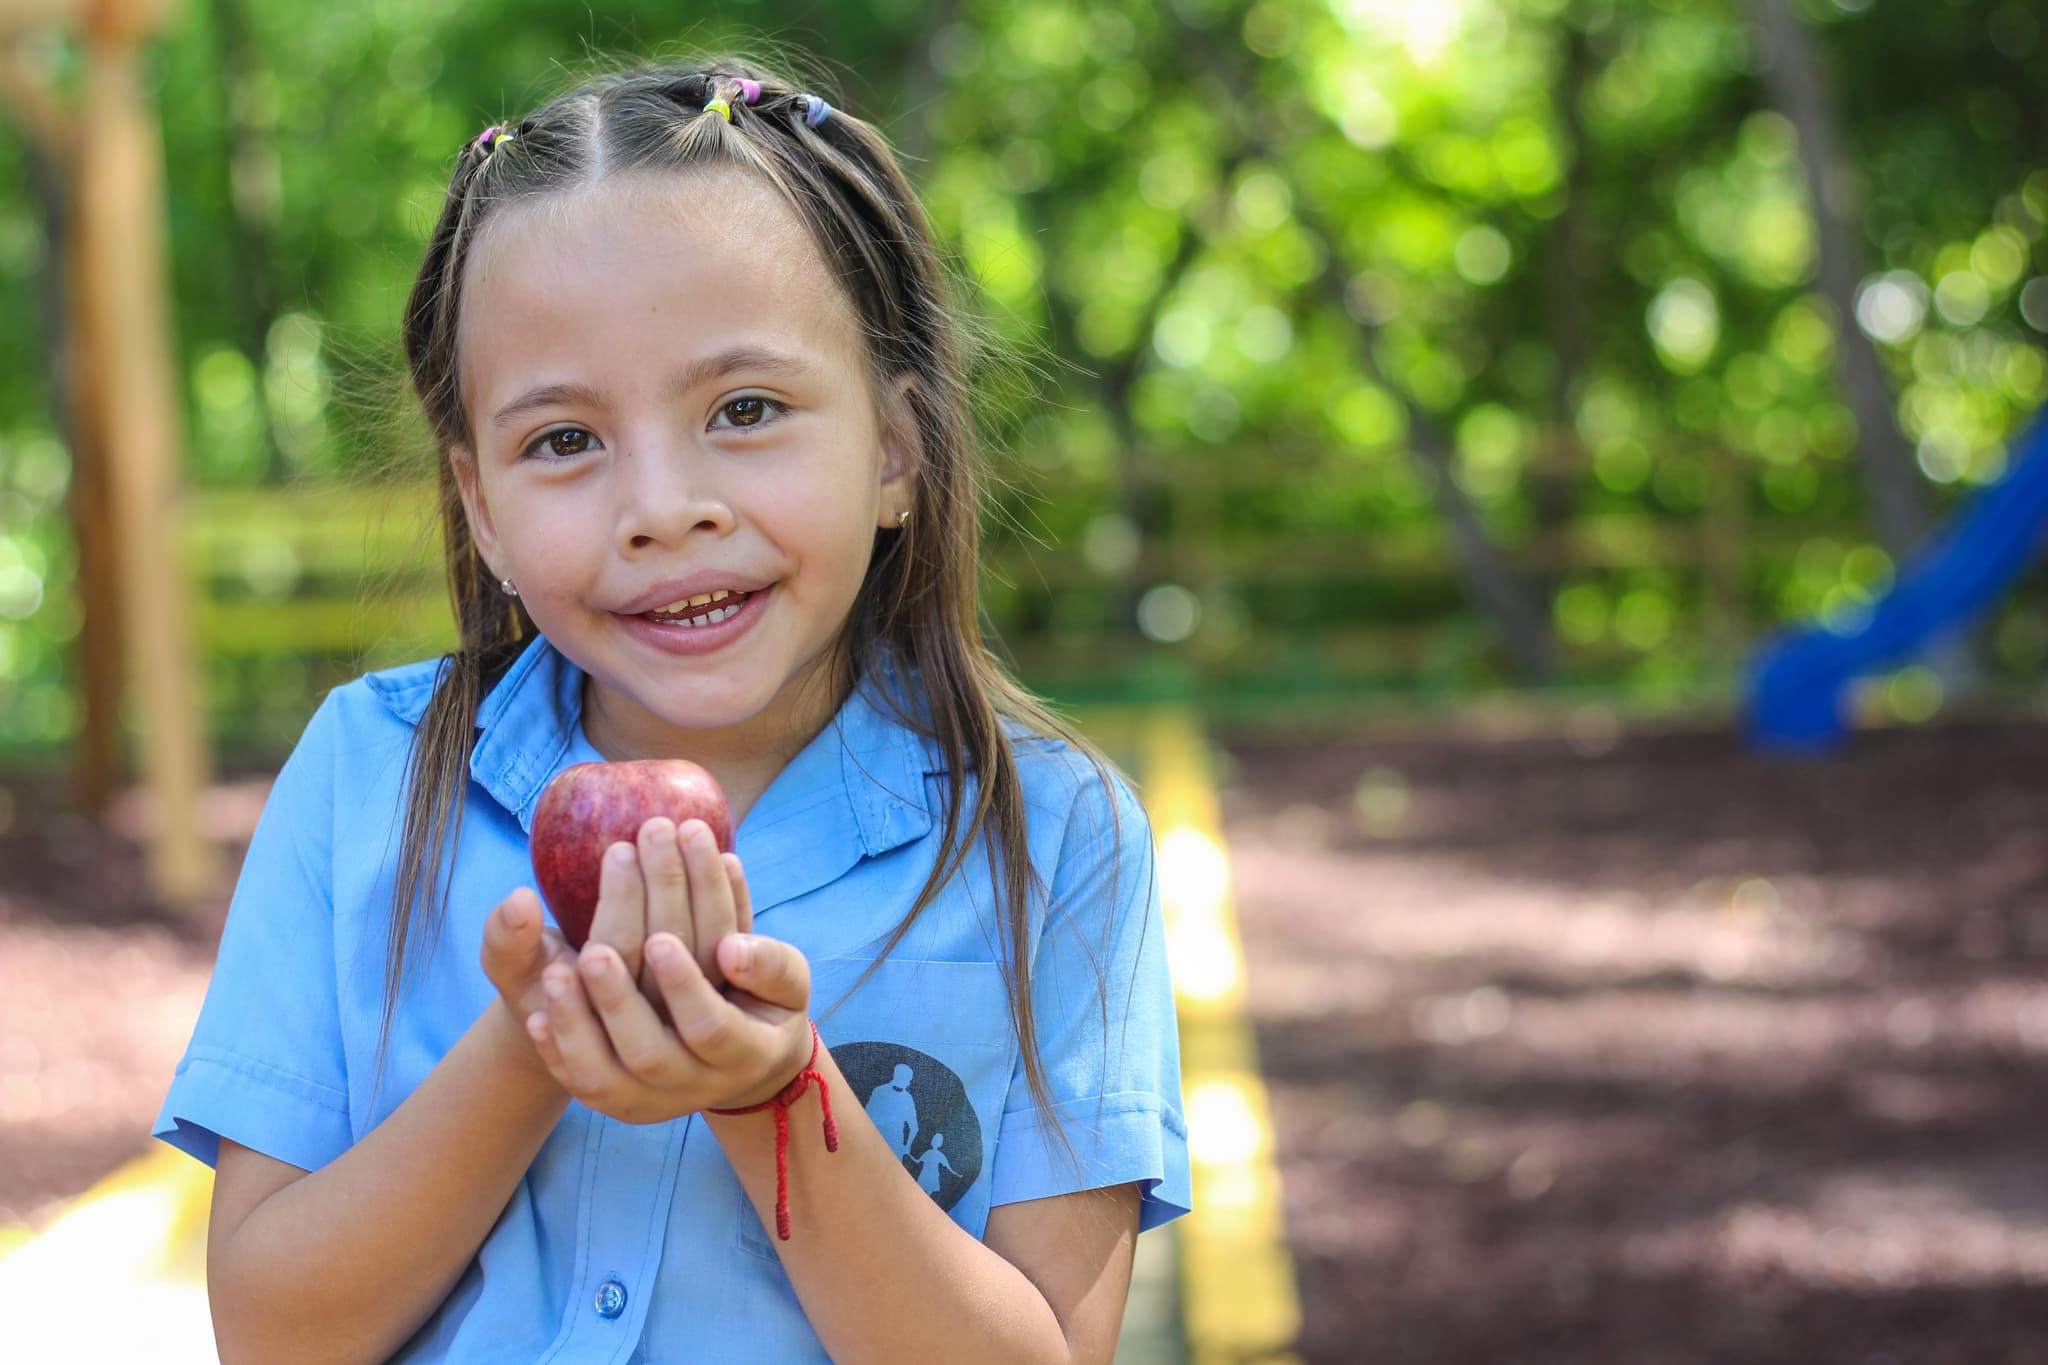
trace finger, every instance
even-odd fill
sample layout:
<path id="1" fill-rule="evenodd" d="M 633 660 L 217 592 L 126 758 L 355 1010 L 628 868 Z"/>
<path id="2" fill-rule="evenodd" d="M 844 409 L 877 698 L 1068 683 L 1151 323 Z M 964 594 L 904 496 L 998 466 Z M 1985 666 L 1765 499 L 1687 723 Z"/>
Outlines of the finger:
<path id="1" fill-rule="evenodd" d="M 488 978 L 503 992 L 516 994 L 537 975 L 547 960 L 542 931 L 544 914 L 536 893 L 529 887 L 519 887 L 497 905 L 486 919 L 480 960 Z"/>
<path id="2" fill-rule="evenodd" d="M 734 894 L 722 858 L 708 824 L 700 820 L 686 820 L 679 831 L 688 872 L 690 909 L 695 932 L 693 943 L 699 965 L 715 987 L 723 983 L 725 977 L 717 959 L 718 944 L 737 927 Z"/>
<path id="3" fill-rule="evenodd" d="M 637 969 L 646 932 L 646 897 L 639 865 L 640 855 L 634 844 L 621 841 L 608 846 L 601 869 L 599 899 L 587 942 L 603 944 L 613 948 Z"/>
<path id="4" fill-rule="evenodd" d="M 606 945 L 589 945 L 579 959 L 579 971 L 586 992 L 605 1031 L 611 1054 L 628 1075 L 648 1085 L 673 1086 L 679 1082 L 678 1068 L 686 1056 L 645 997 L 619 954 Z"/>
<path id="5" fill-rule="evenodd" d="M 708 980 L 693 955 L 673 936 L 661 935 L 649 940 L 648 957 L 667 1002 L 678 1038 L 693 1057 L 716 1069 L 735 1069 L 749 1066 L 760 1043 L 756 1035 L 761 1026 L 734 1007 Z"/>
<path id="6" fill-rule="evenodd" d="M 794 1012 L 808 1012 L 811 982 L 808 960 L 798 948 L 780 940 L 753 934 L 732 934 L 720 946 L 721 963 L 731 984 L 771 1006 Z"/>
<path id="7" fill-rule="evenodd" d="M 525 1027 L 535 1049 L 554 1080 L 566 1090 L 572 1088 L 560 1049 L 554 1036 L 547 1011 L 539 1008 L 526 1017 Z"/>
<path id="8" fill-rule="evenodd" d="M 742 863 L 736 853 L 727 852 L 720 855 L 732 888 L 735 907 L 736 931 L 740 933 L 750 933 L 753 926 L 753 909 Z"/>
<path id="9" fill-rule="evenodd" d="M 675 934 L 687 943 L 694 943 L 691 927 L 691 890 L 676 825 L 668 818 L 656 817 L 644 823 L 639 834 L 639 851 L 647 893 L 646 935 L 664 932 Z"/>
<path id="10" fill-rule="evenodd" d="M 550 965 L 545 974 L 546 1021 L 561 1060 L 562 1073 L 556 1079 L 578 1097 L 592 1097 L 610 1092 L 629 1081 L 613 1053 L 604 1026 L 592 1010 L 581 983 L 578 969 L 565 965 Z"/>

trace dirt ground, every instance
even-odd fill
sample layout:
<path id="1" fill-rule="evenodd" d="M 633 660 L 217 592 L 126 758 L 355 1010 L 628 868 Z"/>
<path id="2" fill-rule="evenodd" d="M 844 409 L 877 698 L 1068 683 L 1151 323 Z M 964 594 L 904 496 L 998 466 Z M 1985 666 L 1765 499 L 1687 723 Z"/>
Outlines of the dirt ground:
<path id="1" fill-rule="evenodd" d="M 71 811 L 64 774 L 9 774 L 0 783 L 0 1246 L 23 1227 L 40 1227 L 71 1198 L 150 1145 L 148 1132 L 202 1000 L 233 874 L 270 785 L 263 776 L 223 782 L 209 794 L 201 818 L 230 851 L 218 897 L 188 917 L 172 915 L 150 900 L 139 839 L 145 815 L 133 797 L 118 802 L 106 833 Z"/>
<path id="2" fill-rule="evenodd" d="M 1221 755 L 1227 831 L 1306 1318 L 1301 1354 L 1312 1362 L 1849 1362 L 1859 1365 L 2048 1360 L 2048 733 L 2048 726 L 1980 726 L 1864 735 L 1846 757 L 1824 764 L 1758 761 L 1722 735 L 1622 733 L 1596 716 L 1553 738 L 1262 739 L 1225 735 Z M 139 1150 L 201 997 L 221 906 L 181 923 L 147 903 L 135 839 L 100 835 L 62 809 L 58 783 L 13 776 L 0 791 L 0 1227 L 35 1223 Z M 266 788 L 260 778 L 224 785 L 203 812 L 223 838 L 245 841 Z M 129 805 L 116 822 L 132 836 L 142 817 Z"/>
<path id="3" fill-rule="evenodd" d="M 1305 1307 L 1302 1355 L 1312 1362 L 2019 1362 L 2048 1357 L 2048 727 L 1989 726 L 1861 735 L 1849 755 L 1827 763 L 1759 761 L 1722 735 L 1621 735 L 1596 719 L 1572 735 L 1507 743 L 1439 738 L 1316 743 L 1227 741 L 1225 809 L 1255 1024 L 1271 1092 L 1289 1232 Z"/>

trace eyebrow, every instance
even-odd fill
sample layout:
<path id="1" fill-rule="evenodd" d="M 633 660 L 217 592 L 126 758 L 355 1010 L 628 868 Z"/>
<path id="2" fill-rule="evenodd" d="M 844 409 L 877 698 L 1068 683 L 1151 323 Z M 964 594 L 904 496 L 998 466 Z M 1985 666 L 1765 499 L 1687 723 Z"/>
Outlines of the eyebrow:
<path id="1" fill-rule="evenodd" d="M 676 389 L 684 392 L 742 369 L 789 377 L 809 376 L 816 371 L 809 362 L 794 356 L 756 345 L 740 345 L 690 363 L 677 378 Z M 603 407 L 605 399 L 600 391 L 585 384 L 569 382 L 541 386 L 525 392 L 498 410 L 492 417 L 493 426 L 505 426 L 535 410 L 558 406 Z"/>
<path id="2" fill-rule="evenodd" d="M 812 363 L 798 357 L 761 346 L 742 344 L 694 362 L 681 373 L 676 385 L 680 390 L 687 391 L 713 379 L 721 378 L 738 370 L 749 369 L 786 377 L 807 376 L 815 372 Z"/>
<path id="3" fill-rule="evenodd" d="M 509 426 L 518 418 L 535 410 L 558 406 L 602 406 L 603 398 L 598 391 L 586 385 L 571 382 L 546 385 L 528 391 L 498 410 L 491 419 L 494 426 Z"/>

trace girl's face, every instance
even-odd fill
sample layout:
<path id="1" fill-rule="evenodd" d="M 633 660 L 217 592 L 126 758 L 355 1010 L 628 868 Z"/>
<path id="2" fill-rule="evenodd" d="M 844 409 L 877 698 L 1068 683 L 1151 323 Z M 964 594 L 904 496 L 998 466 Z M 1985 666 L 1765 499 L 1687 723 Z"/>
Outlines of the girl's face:
<path id="1" fill-rule="evenodd" d="M 592 743 L 610 758 L 759 750 L 792 752 L 827 718 L 838 697 L 826 670 L 871 556 L 874 534 L 911 506 L 919 448 L 902 378 L 876 405 L 855 313 L 802 223 L 771 188 L 745 173 L 721 170 L 676 177 L 624 178 L 508 211 L 488 227 L 467 269 L 459 341 L 463 395 L 475 449 L 455 451 L 455 466 L 473 534 L 494 574 L 513 580 L 535 625 L 590 676 L 584 723 Z"/>

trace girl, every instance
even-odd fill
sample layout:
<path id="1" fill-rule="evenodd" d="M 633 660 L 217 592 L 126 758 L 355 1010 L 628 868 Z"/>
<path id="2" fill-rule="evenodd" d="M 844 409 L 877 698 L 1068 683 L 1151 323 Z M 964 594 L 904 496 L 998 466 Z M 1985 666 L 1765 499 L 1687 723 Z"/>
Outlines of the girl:
<path id="1" fill-rule="evenodd" d="M 960 345 L 926 218 L 876 130 L 745 60 L 605 76 L 462 151 L 404 319 L 411 374 L 438 443 L 441 508 L 461 648 L 451 657 L 369 675 L 327 695 L 277 780 L 237 887 L 209 995 L 155 1131 L 217 1169 L 208 1256 L 217 1341 L 225 1361 L 1107 1361 L 1121 1320 L 1136 1233 L 1186 1211 L 1189 1197 L 1176 1038 L 1145 820 L 1124 786 L 995 666 L 980 641 L 975 601 L 977 489 Z M 666 756 L 693 758 L 720 778 L 738 823 L 737 854 L 720 855 L 703 823 L 653 820 L 607 853 L 595 932 L 579 954 L 566 947 L 530 886 L 528 830 L 542 787 L 568 763 Z"/>

